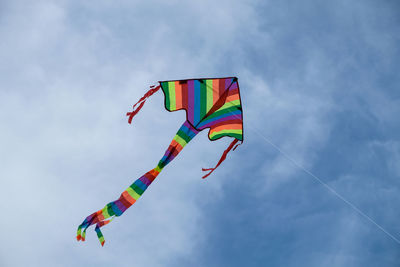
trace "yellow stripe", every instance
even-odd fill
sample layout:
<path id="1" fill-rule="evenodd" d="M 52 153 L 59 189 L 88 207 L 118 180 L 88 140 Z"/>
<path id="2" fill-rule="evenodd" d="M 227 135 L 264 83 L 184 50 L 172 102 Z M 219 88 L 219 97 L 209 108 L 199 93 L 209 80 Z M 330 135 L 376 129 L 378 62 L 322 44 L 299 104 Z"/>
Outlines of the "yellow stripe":
<path id="1" fill-rule="evenodd" d="M 176 135 L 173 140 L 174 140 L 178 143 L 183 147 L 187 144 L 185 140 L 183 139 L 178 135 Z"/>
<path id="2" fill-rule="evenodd" d="M 213 104 L 213 80 L 206 80 L 206 91 L 207 99 L 206 104 L 207 102 L 207 108 L 206 110 L 207 112 L 212 108 Z"/>
<path id="3" fill-rule="evenodd" d="M 231 133 L 242 134 L 243 131 L 240 129 L 237 130 L 233 129 L 228 129 L 226 130 L 222 130 L 217 132 L 217 131 L 212 132 L 210 136 L 212 137 L 218 134 L 227 133 Z"/>
<path id="4" fill-rule="evenodd" d="M 161 172 L 162 169 L 158 166 L 154 169 L 154 170 L 158 172 Z"/>
<path id="5" fill-rule="evenodd" d="M 103 208 L 102 211 L 102 215 L 103 215 L 105 219 L 110 217 L 110 215 L 109 215 L 107 206 Z"/>
<path id="6" fill-rule="evenodd" d="M 169 82 L 168 85 L 170 100 L 170 110 L 172 111 L 176 110 L 176 101 L 175 86 L 175 82 L 173 81 L 171 82 Z"/>
<path id="7" fill-rule="evenodd" d="M 139 197 L 140 199 L 140 195 L 139 195 L 130 187 L 129 186 L 127 190 L 126 190 L 129 194 L 130 196 L 136 200 L 138 200 Z"/>
<path id="8" fill-rule="evenodd" d="M 229 108 L 235 106 L 240 106 L 240 100 L 238 99 L 239 100 L 235 100 L 228 102 L 227 102 L 219 109 L 217 110 L 222 110 L 226 108 Z"/>

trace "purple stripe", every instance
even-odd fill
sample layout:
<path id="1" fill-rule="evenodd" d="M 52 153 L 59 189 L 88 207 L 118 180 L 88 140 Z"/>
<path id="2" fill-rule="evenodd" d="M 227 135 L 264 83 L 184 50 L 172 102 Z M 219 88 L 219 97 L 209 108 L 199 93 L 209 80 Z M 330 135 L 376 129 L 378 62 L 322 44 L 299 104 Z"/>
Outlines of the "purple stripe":
<path id="1" fill-rule="evenodd" d="M 184 126 L 188 129 L 182 129 L 182 126 L 181 129 L 185 132 L 188 130 L 195 135 L 195 133 L 196 135 L 199 131 L 192 127 L 190 123 L 188 121 L 184 121 L 186 122 L 182 125 Z"/>
<path id="2" fill-rule="evenodd" d="M 148 177 L 143 176 L 139 178 L 139 180 L 148 186 L 153 182 L 147 178 Z"/>
<path id="3" fill-rule="evenodd" d="M 219 119 L 215 120 L 212 120 L 204 125 L 203 125 L 199 128 L 202 129 L 213 126 L 214 125 L 225 121 L 232 120 L 236 120 L 241 119 L 236 115 L 237 116 L 233 115 L 228 115 L 230 116 L 223 117 Z"/>
<path id="4" fill-rule="evenodd" d="M 191 123 L 195 122 L 194 121 L 194 80 L 188 80 L 188 84 L 187 82 L 188 88 L 188 108 L 187 110 L 188 114 L 188 118 Z"/>
<path id="5" fill-rule="evenodd" d="M 234 82 L 230 88 L 230 91 L 238 88 L 237 83 L 238 82 Z M 229 85 L 228 84 L 228 86 L 229 86 Z"/>
<path id="6" fill-rule="evenodd" d="M 232 81 L 232 79 L 230 78 L 226 78 L 225 81 L 225 89 L 227 89 L 231 83 Z"/>
<path id="7" fill-rule="evenodd" d="M 122 213 L 128 208 L 127 206 L 126 208 L 120 200 L 116 200 L 115 203 L 116 205 Z"/>

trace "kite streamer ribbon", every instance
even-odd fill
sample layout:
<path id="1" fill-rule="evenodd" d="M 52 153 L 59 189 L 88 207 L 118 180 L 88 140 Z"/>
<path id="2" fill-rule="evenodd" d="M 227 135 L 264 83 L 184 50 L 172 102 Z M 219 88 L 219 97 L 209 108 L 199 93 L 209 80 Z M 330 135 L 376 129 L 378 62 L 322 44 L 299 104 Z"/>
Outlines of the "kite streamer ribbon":
<path id="1" fill-rule="evenodd" d="M 154 86 L 150 86 L 151 89 L 147 92 L 145 94 L 142 98 L 140 98 L 138 102 L 133 105 L 133 111 L 131 112 L 129 112 L 125 115 L 129 116 L 128 121 L 128 123 L 132 124 L 131 123 L 133 118 L 141 109 L 144 105 L 147 99 L 148 98 L 160 89 L 161 86 L 160 85 L 154 88 Z M 137 109 L 135 110 L 136 105 L 137 105 L 140 103 Z"/>
<path id="2" fill-rule="evenodd" d="M 210 175 L 215 169 L 217 169 L 220 164 L 225 160 L 227 155 L 233 147 L 233 152 L 236 149 L 239 144 L 235 146 L 235 144 L 239 141 L 238 139 L 234 139 L 228 147 L 223 153 L 223 154 L 220 159 L 216 166 L 213 168 L 206 168 L 208 169 L 202 168 L 202 171 L 210 171 L 210 172 L 202 177 L 204 179 Z"/>

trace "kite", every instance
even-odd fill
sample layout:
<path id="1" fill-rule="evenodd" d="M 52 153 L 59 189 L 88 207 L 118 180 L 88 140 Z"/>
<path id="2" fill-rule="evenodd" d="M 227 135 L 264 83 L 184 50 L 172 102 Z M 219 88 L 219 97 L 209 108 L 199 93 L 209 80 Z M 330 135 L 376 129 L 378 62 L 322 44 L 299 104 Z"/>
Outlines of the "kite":
<path id="1" fill-rule="evenodd" d="M 89 226 L 94 225 L 99 241 L 103 247 L 105 241 L 100 228 L 110 222 L 116 217 L 121 216 L 129 207 L 135 203 L 168 163 L 170 163 L 189 142 L 201 131 L 208 128 L 210 129 L 208 134 L 209 140 L 214 141 L 223 137 L 232 137 L 233 140 L 223 154 L 214 168 L 201 169 L 208 173 L 203 176 L 203 179 L 210 175 L 226 158 L 228 152 L 237 148 L 239 141 L 243 142 L 243 118 L 238 79 L 235 77 L 227 77 L 223 78 L 209 78 L 163 81 L 160 81 L 158 86 L 150 86 L 150 90 L 133 106 L 133 111 L 127 113 L 129 123 L 131 123 L 134 116 L 138 113 L 145 103 L 148 98 L 162 88 L 165 98 L 165 108 L 171 112 L 179 110 L 186 110 L 186 120 L 180 128 L 163 156 L 155 168 L 146 173 L 138 179 L 122 193 L 118 199 L 109 203 L 102 209 L 89 215 L 78 228 L 77 233 L 77 241 L 85 241 L 86 231 Z"/>

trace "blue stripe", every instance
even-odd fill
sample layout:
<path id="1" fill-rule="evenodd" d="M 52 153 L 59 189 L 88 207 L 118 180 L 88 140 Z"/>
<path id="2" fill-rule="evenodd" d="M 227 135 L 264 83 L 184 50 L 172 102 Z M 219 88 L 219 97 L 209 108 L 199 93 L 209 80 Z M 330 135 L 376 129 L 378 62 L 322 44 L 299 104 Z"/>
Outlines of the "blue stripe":
<path id="1" fill-rule="evenodd" d="M 182 125 L 180 129 L 181 130 L 186 133 L 189 132 L 191 132 L 191 129 L 186 126 L 187 125 Z"/>
<path id="2" fill-rule="evenodd" d="M 167 159 L 167 155 L 164 155 L 160 161 L 160 162 L 164 162 L 165 163 Z M 166 152 L 169 153 L 169 151 Z"/>
<path id="3" fill-rule="evenodd" d="M 191 138 L 195 135 L 197 134 L 193 132 L 191 128 L 189 128 L 185 125 L 182 125 L 180 129 L 183 132 L 190 138 Z M 179 130 L 178 131 L 179 133 Z"/>
<path id="4" fill-rule="evenodd" d="M 116 216 L 119 216 L 123 213 L 114 202 L 109 203 L 111 204 L 111 208 L 114 212 Z"/>
<path id="5" fill-rule="evenodd" d="M 138 179 L 139 180 L 137 180 L 133 183 L 136 185 L 144 191 L 147 189 L 147 185 L 142 182 L 142 181 Z"/>
<path id="6" fill-rule="evenodd" d="M 204 120 L 197 126 L 200 127 L 201 127 L 209 123 L 220 119 L 226 117 L 234 115 L 240 115 L 242 114 L 241 110 L 238 110 L 224 114 L 221 115 L 212 119 Z"/>

